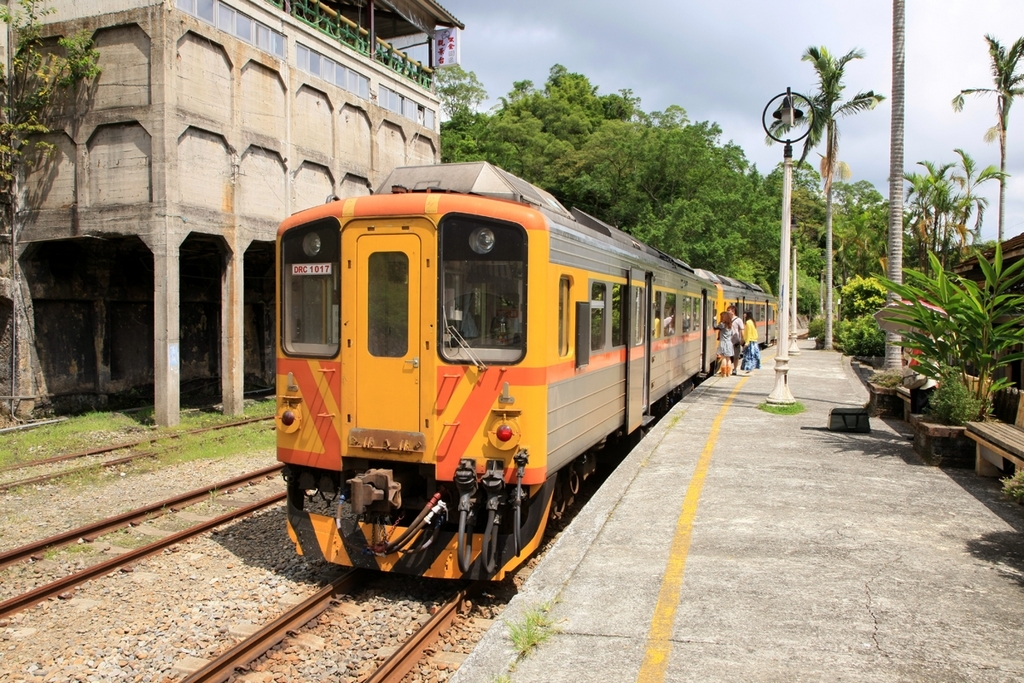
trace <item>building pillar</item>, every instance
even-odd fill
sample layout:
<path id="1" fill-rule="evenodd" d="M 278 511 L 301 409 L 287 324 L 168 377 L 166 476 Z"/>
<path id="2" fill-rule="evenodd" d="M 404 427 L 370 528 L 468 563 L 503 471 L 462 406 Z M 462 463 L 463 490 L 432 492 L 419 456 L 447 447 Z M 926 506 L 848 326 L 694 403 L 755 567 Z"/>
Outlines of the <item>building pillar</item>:
<path id="1" fill-rule="evenodd" d="M 180 327 L 179 322 L 180 288 L 179 254 L 180 238 L 168 235 L 162 235 L 146 241 L 153 253 L 154 269 L 154 387 L 155 421 L 158 426 L 174 426 L 180 423 Z"/>
<path id="2" fill-rule="evenodd" d="M 233 243 L 229 237 L 222 276 L 221 291 L 221 352 L 220 357 L 223 412 L 226 415 L 242 415 L 244 406 L 243 400 L 244 374 L 244 268 L 245 252 L 251 240 L 235 236 Z"/>

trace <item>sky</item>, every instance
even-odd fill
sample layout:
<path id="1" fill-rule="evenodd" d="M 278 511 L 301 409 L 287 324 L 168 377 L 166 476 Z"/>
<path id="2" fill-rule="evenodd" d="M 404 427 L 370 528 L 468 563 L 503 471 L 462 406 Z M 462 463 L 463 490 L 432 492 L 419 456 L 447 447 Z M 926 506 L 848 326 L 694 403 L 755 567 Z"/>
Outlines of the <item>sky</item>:
<path id="1" fill-rule="evenodd" d="M 489 94 L 484 110 L 510 91 L 514 81 L 529 80 L 542 87 L 553 64 L 587 76 L 602 95 L 630 88 L 645 111 L 658 111 L 674 104 L 684 107 L 692 121 L 715 121 L 723 130 L 722 140 L 739 144 L 761 173 L 769 173 L 782 159 L 782 146 L 765 146 L 760 116 L 769 99 L 788 88 L 809 94 L 815 84 L 813 66 L 799 59 L 808 46 L 825 46 L 838 55 L 858 47 L 866 54 L 846 67 L 846 98 L 865 90 L 891 95 L 892 0 L 791 0 L 787 3 L 744 0 L 705 2 L 654 0 L 636 5 L 608 0 L 442 0 L 441 4 L 465 24 L 461 57 L 463 69 L 475 72 Z M 954 113 L 949 102 L 963 88 L 992 87 L 985 33 L 993 34 L 1005 47 L 1024 34 L 1024 0 L 906 0 L 906 64 L 905 169 L 917 172 L 916 161 L 954 162 L 954 148 L 963 148 L 982 166 L 999 164 L 998 143 L 984 143 L 984 133 L 995 124 L 995 97 L 969 97 L 962 112 Z M 851 181 L 868 180 L 887 197 L 891 108 L 888 99 L 874 109 L 840 121 L 840 157 L 852 170 Z M 1014 103 L 1008 127 L 1006 223 L 1004 240 L 1024 232 L 1024 97 Z M 983 226 L 983 239 L 996 238 L 999 188 L 994 181 L 981 192 L 990 199 Z"/>

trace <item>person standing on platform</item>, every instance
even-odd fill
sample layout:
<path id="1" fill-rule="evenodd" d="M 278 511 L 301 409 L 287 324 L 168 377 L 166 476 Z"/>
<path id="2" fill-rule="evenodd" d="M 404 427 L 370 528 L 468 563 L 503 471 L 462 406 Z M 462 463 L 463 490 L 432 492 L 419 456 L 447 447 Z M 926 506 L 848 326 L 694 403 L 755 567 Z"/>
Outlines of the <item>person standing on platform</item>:
<path id="1" fill-rule="evenodd" d="M 744 342 L 743 359 L 741 369 L 749 373 L 751 371 L 755 369 L 760 369 L 761 363 L 758 331 L 754 322 L 752 314 L 749 311 L 744 314 L 745 319 L 744 326 Z"/>
<path id="2" fill-rule="evenodd" d="M 720 374 L 727 375 L 731 372 L 731 368 L 734 351 L 734 346 L 732 342 L 732 320 L 728 311 L 723 311 L 720 315 L 720 322 L 715 327 L 719 333 L 719 343 L 717 349 L 717 353 L 719 360 L 719 366 L 718 370 Z"/>
<path id="3" fill-rule="evenodd" d="M 734 347 L 732 375 L 736 375 L 740 367 L 740 363 L 743 351 L 743 342 L 744 328 L 742 319 L 738 315 L 736 306 L 734 304 L 729 306 L 729 311 L 731 315 L 732 335 L 732 340 Z"/>

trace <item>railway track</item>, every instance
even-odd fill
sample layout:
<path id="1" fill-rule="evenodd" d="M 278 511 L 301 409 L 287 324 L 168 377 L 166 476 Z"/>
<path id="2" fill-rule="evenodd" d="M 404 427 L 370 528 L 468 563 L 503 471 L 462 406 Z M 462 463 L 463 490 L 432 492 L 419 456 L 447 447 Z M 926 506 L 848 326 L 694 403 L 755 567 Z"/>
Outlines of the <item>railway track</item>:
<path id="1" fill-rule="evenodd" d="M 244 668 L 284 640 L 289 634 L 329 609 L 335 596 L 341 593 L 351 593 L 366 583 L 372 576 L 360 570 L 351 570 L 332 581 L 318 592 L 285 612 L 252 635 L 224 652 L 204 667 L 183 679 L 180 683 L 220 683 L 229 679 L 240 668 Z M 398 683 L 411 671 L 444 631 L 451 626 L 460 604 L 473 592 L 479 588 L 479 584 L 473 584 L 452 596 L 366 679 L 364 683 Z"/>
<path id="2" fill-rule="evenodd" d="M 59 462 L 107 453 L 115 451 L 153 443 L 164 440 L 172 439 L 235 427 L 273 419 L 272 415 L 267 417 L 251 418 L 213 426 L 178 432 L 161 434 L 132 441 L 55 456 L 48 458 L 11 464 L 0 468 L 0 472 L 9 471 Z"/>
<path id="3" fill-rule="evenodd" d="M 264 479 L 280 471 L 282 465 L 274 465 L 269 467 L 216 483 L 211 486 L 193 490 L 170 498 L 52 536 L 30 543 L 0 554 L 0 568 L 22 561 L 37 557 L 45 551 L 73 543 L 81 539 L 91 542 L 103 534 L 189 506 L 204 500 L 213 493 L 236 488 Z"/>
<path id="4" fill-rule="evenodd" d="M 51 458 L 12 465 L 0 469 L 1 472 L 54 463 L 111 452 L 167 439 L 177 439 L 184 435 L 194 435 L 271 420 L 272 416 L 262 418 L 255 418 L 219 425 L 141 440 L 134 442 L 58 456 Z M 67 469 L 52 473 L 8 482 L 0 483 L 0 492 L 20 487 L 41 483 L 76 474 L 90 471 L 99 468 L 109 468 L 146 458 L 156 457 L 169 451 L 146 451 L 87 466 Z"/>
<path id="5" fill-rule="evenodd" d="M 282 492 L 211 519 L 132 550 L 106 561 L 93 565 L 0 603 L 0 618 L 16 613 L 50 598 L 55 597 L 74 587 L 131 564 L 136 561 L 211 530 L 223 524 L 246 516 L 284 500 L 286 494 Z"/>

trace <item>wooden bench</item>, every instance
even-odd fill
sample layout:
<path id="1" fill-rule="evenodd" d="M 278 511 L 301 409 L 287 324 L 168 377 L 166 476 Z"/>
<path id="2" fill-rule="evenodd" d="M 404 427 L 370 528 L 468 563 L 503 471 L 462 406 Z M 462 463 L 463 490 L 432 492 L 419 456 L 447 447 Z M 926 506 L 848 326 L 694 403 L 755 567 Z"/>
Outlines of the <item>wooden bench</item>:
<path id="1" fill-rule="evenodd" d="M 976 442 L 975 472 L 978 476 L 993 477 L 1005 474 L 1008 462 L 1012 462 L 1016 468 L 1024 468 L 1024 396 L 1019 403 L 1014 424 L 999 422 L 967 422 L 965 435 Z"/>

